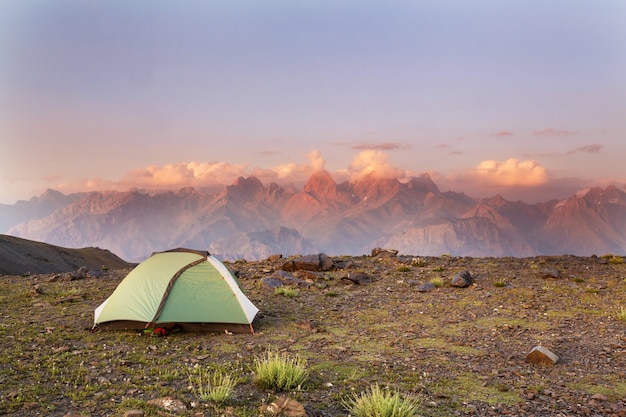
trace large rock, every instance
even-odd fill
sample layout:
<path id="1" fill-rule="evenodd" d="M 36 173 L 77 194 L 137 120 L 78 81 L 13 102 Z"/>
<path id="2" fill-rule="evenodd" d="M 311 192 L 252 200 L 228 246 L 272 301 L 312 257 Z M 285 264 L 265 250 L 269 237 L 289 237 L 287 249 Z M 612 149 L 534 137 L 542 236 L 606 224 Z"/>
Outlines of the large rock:
<path id="1" fill-rule="evenodd" d="M 542 270 L 542 276 L 545 278 L 554 278 L 558 279 L 560 277 L 560 273 L 557 269 L 553 268 L 546 268 Z"/>
<path id="2" fill-rule="evenodd" d="M 352 283 L 358 285 L 367 285 L 372 283 L 374 279 L 370 276 L 364 273 L 357 273 L 355 274 L 349 274 L 341 278 L 342 281 Z"/>
<path id="3" fill-rule="evenodd" d="M 374 257 L 396 257 L 399 251 L 394 249 L 374 248 L 373 250 L 372 248 L 371 256 Z"/>
<path id="4" fill-rule="evenodd" d="M 334 268 L 333 260 L 325 254 L 321 253 L 322 254 L 308 255 L 286 261 L 281 267 L 282 270 L 291 272 L 299 270 L 322 271 L 328 271 Z"/>
<path id="5" fill-rule="evenodd" d="M 454 287 L 456 287 L 463 288 L 468 287 L 473 284 L 474 280 L 472 276 L 469 271 L 463 271 L 456 274 L 451 281 L 450 285 Z"/>
<path id="6" fill-rule="evenodd" d="M 534 347 L 526 356 L 526 362 L 533 364 L 541 364 L 551 366 L 555 364 L 559 360 L 558 356 L 545 347 L 539 345 Z"/>

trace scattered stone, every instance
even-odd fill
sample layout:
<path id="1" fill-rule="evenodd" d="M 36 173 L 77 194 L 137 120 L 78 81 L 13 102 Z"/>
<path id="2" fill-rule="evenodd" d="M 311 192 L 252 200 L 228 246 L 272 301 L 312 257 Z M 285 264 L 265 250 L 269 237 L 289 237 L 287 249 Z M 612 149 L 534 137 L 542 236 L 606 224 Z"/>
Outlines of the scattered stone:
<path id="1" fill-rule="evenodd" d="M 371 256 L 374 257 L 396 257 L 398 253 L 398 250 L 392 249 L 374 248 L 373 250 L 372 248 Z"/>
<path id="2" fill-rule="evenodd" d="M 607 401 L 608 399 L 606 396 L 600 393 L 597 393 L 591 396 L 592 401 L 593 400 L 602 401 Z"/>
<path id="3" fill-rule="evenodd" d="M 437 288 L 436 287 L 435 285 L 429 282 L 425 283 L 424 283 L 418 286 L 417 291 L 420 292 L 428 292 L 432 291 Z"/>
<path id="4" fill-rule="evenodd" d="M 469 271 L 463 271 L 456 274 L 451 281 L 450 285 L 453 287 L 457 287 L 462 288 L 468 287 L 473 284 L 474 280 Z"/>
<path id="5" fill-rule="evenodd" d="M 73 280 L 73 275 L 70 273 L 64 273 L 62 274 L 58 274 L 51 277 L 49 281 L 52 282 L 69 282 Z"/>
<path id="6" fill-rule="evenodd" d="M 62 417 L 89 417 L 89 415 L 78 413 L 72 412 L 70 412 L 66 414 Z"/>
<path id="7" fill-rule="evenodd" d="M 341 278 L 341 280 L 345 282 L 346 281 L 350 282 L 356 285 L 364 285 L 371 284 L 373 281 L 372 277 L 364 273 L 359 273 L 355 274 L 348 274 L 348 275 Z"/>
<path id="8" fill-rule="evenodd" d="M 316 281 L 322 279 L 323 279 L 323 273 L 319 272 L 305 270 L 302 270 L 294 272 L 294 276 L 301 279 L 305 280 Z M 311 283 L 309 282 L 304 281 L 309 284 Z"/>
<path id="9" fill-rule="evenodd" d="M 318 324 L 311 320 L 303 320 L 305 321 L 297 322 L 296 326 L 303 329 L 309 330 L 313 333 L 316 333 L 323 332 L 322 328 L 318 326 Z"/>
<path id="10" fill-rule="evenodd" d="M 265 278 L 261 280 L 261 285 L 265 288 L 272 290 L 276 290 L 275 289 L 283 286 L 283 282 L 280 280 L 276 278 Z"/>
<path id="11" fill-rule="evenodd" d="M 89 268 L 85 266 L 81 266 L 80 268 L 71 275 L 71 279 L 74 280 L 79 279 L 83 279 L 89 276 Z"/>
<path id="12" fill-rule="evenodd" d="M 322 254 L 309 255 L 287 261 L 281 267 L 282 270 L 291 272 L 299 270 L 322 271 L 328 271 L 334 268 L 333 260 L 325 254 L 321 253 Z"/>
<path id="13" fill-rule="evenodd" d="M 349 259 L 345 259 L 341 260 L 335 260 L 334 263 L 336 269 L 347 269 L 351 268 L 355 265 L 354 264 L 353 260 Z"/>
<path id="14" fill-rule="evenodd" d="M 526 362 L 533 364 L 554 365 L 559 360 L 558 356 L 545 347 L 539 345 L 533 348 L 526 356 Z"/>
<path id="15" fill-rule="evenodd" d="M 279 260 L 282 259 L 283 255 L 281 254 L 273 254 L 268 257 L 268 261 L 275 262 Z"/>
<path id="16" fill-rule="evenodd" d="M 551 268 L 546 268 L 542 270 L 542 274 L 544 278 L 558 278 L 560 277 L 560 273 L 557 269 Z"/>
<path id="17" fill-rule="evenodd" d="M 32 296 L 37 296 L 43 294 L 43 292 L 39 284 L 36 284 L 31 287 L 30 294 Z"/>
<path id="18" fill-rule="evenodd" d="M 307 288 L 314 284 L 312 282 L 308 282 L 298 278 L 283 270 L 279 270 L 274 273 L 273 277 L 280 280 L 284 285 L 303 287 Z M 306 274 L 317 274 L 312 271 L 296 271 L 295 273 L 299 274 L 303 272 Z M 311 275 L 314 276 L 318 275 Z"/>
<path id="19" fill-rule="evenodd" d="M 275 401 L 268 405 L 264 405 L 260 408 L 262 412 L 268 413 L 272 415 L 281 415 L 287 417 L 307 417 L 307 412 L 303 404 L 295 400 L 285 396 L 279 396 Z"/>
<path id="20" fill-rule="evenodd" d="M 142 417 L 144 416 L 144 412 L 141 410 L 127 410 L 123 415 L 123 417 Z"/>
<path id="21" fill-rule="evenodd" d="M 53 349 L 53 353 L 62 353 L 66 352 L 70 350 L 70 348 L 68 345 L 64 345 Z"/>
<path id="22" fill-rule="evenodd" d="M 182 412 L 187 410 L 186 405 L 182 401 L 175 399 L 171 397 L 156 398 L 158 399 L 149 400 L 147 403 L 164 409 L 171 412 Z"/>

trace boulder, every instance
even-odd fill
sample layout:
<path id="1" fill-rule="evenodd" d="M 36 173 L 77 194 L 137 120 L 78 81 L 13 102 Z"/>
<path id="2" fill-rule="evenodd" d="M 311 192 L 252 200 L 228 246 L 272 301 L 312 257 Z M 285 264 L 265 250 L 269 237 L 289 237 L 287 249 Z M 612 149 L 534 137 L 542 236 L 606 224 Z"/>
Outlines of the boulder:
<path id="1" fill-rule="evenodd" d="M 298 270 L 321 271 L 328 271 L 334 268 L 333 260 L 325 254 L 321 253 L 322 254 L 308 255 L 290 260 L 286 261 L 280 268 L 284 271 L 293 272 Z"/>
<path id="2" fill-rule="evenodd" d="M 417 287 L 417 291 L 420 292 L 428 292 L 433 291 L 436 287 L 435 285 L 429 282 L 421 284 Z"/>
<path id="3" fill-rule="evenodd" d="M 281 281 L 285 285 L 300 287 L 307 288 L 313 285 L 312 283 L 301 279 L 296 277 L 292 275 L 288 272 L 281 270 L 274 272 L 273 277 Z M 314 274 L 314 272 L 310 271 L 305 271 L 308 273 Z M 298 274 L 304 271 L 296 271 Z"/>
<path id="4" fill-rule="evenodd" d="M 543 278 L 558 278 L 560 277 L 560 273 L 557 269 L 551 268 L 546 268 L 542 270 L 542 274 Z"/>
<path id="5" fill-rule="evenodd" d="M 457 273 L 451 281 L 450 285 L 453 287 L 457 287 L 462 288 L 468 287 L 473 284 L 474 280 L 469 271 L 463 271 L 458 273 Z"/>
<path id="6" fill-rule="evenodd" d="M 261 284 L 264 288 L 272 290 L 276 290 L 275 289 L 283 286 L 283 282 L 279 279 L 275 278 L 265 278 L 261 280 Z"/>
<path id="7" fill-rule="evenodd" d="M 282 259 L 283 255 L 281 254 L 272 254 L 266 259 L 271 262 L 275 262 L 281 259 Z"/>
<path id="8" fill-rule="evenodd" d="M 534 347 L 526 356 L 526 362 L 533 364 L 540 364 L 552 366 L 559 360 L 558 356 L 545 347 L 539 345 Z"/>
<path id="9" fill-rule="evenodd" d="M 345 281 L 352 283 L 356 285 L 364 285 L 371 284 L 373 281 L 372 277 L 364 273 L 357 273 L 355 274 L 349 274 L 341 278 L 342 281 L 347 282 Z"/>
<path id="10" fill-rule="evenodd" d="M 393 249 L 375 248 L 373 250 L 372 248 L 371 256 L 374 257 L 396 257 L 398 253 L 398 250 Z"/>

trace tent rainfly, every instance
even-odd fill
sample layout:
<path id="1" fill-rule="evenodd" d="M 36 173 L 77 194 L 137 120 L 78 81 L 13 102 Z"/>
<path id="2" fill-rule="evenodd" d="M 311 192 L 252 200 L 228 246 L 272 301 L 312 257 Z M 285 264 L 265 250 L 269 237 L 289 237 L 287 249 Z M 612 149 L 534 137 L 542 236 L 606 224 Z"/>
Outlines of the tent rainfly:
<path id="1" fill-rule="evenodd" d="M 108 299 L 95 309 L 93 329 L 135 329 L 166 328 L 176 326 L 189 331 L 210 331 L 253 332 L 252 322 L 259 309 L 244 295 L 237 280 L 224 264 L 207 252 L 180 248 L 164 252 L 155 253 L 132 270 L 118 286 Z"/>

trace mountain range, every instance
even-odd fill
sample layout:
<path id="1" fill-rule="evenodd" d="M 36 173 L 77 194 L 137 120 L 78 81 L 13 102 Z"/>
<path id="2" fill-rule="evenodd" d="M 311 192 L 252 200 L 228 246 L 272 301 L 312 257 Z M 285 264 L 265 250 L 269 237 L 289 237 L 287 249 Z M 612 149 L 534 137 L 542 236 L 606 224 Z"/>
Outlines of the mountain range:
<path id="1" fill-rule="evenodd" d="M 376 247 L 393 248 L 404 254 L 439 256 L 443 255 L 482 257 L 557 255 L 569 254 L 582 256 L 626 253 L 626 191 L 613 186 L 585 189 L 566 199 L 530 204 L 519 201 L 508 201 L 500 196 L 489 198 L 474 198 L 458 192 L 441 191 L 426 173 L 403 183 L 397 179 L 382 179 L 371 175 L 355 181 L 336 183 L 328 171 L 320 171 L 313 174 L 302 188 L 272 183 L 266 186 L 255 177 L 241 177 L 218 192 L 191 188 L 160 192 L 126 191 L 89 192 L 66 195 L 51 189 L 37 197 L 11 205 L 0 205 L 0 232 L 65 247 L 101 246 L 129 261 L 141 261 L 153 252 L 178 247 L 205 249 L 224 260 L 259 260 L 275 253 L 286 255 L 323 252 L 332 255 L 363 255 Z"/>

